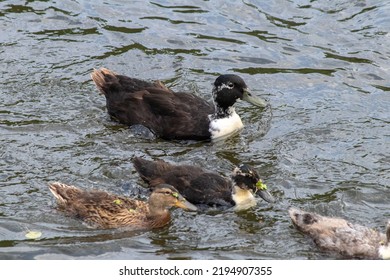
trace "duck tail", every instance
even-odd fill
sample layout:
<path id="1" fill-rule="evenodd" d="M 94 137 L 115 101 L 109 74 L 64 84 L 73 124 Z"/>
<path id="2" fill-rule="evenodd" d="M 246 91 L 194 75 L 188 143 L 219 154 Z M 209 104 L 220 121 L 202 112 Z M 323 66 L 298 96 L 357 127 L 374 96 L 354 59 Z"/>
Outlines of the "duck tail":
<path id="1" fill-rule="evenodd" d="M 59 182 L 55 182 L 48 185 L 51 192 L 56 199 L 59 204 L 64 205 L 68 203 L 71 200 L 75 193 L 78 193 L 79 191 L 76 187 L 68 185 Z"/>
<path id="2" fill-rule="evenodd" d="M 144 159 L 139 157 L 134 157 L 132 160 L 134 166 L 136 170 L 144 181 L 149 184 L 154 180 L 160 177 L 171 169 L 171 165 L 168 163 L 162 160 L 153 161 Z"/>
<path id="3" fill-rule="evenodd" d="M 94 69 L 92 73 L 91 72 L 91 77 L 99 91 L 103 94 L 106 95 L 110 92 L 108 90 L 110 86 L 111 86 L 118 83 L 117 73 L 105 68 L 101 68 L 99 69 Z"/>

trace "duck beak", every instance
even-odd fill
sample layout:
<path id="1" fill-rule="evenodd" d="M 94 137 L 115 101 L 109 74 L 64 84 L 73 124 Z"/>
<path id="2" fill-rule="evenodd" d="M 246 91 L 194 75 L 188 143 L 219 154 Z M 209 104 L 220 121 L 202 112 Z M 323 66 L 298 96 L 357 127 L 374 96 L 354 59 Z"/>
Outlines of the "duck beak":
<path id="1" fill-rule="evenodd" d="M 259 195 L 262 199 L 269 203 L 274 203 L 276 200 L 272 195 L 267 189 L 267 186 L 263 183 L 261 179 L 255 184 L 256 188 L 255 193 Z"/>
<path id="2" fill-rule="evenodd" d="M 197 207 L 189 202 L 183 197 L 180 194 L 174 206 L 180 208 L 191 211 L 197 211 Z"/>
<path id="3" fill-rule="evenodd" d="M 267 102 L 263 99 L 253 95 L 246 87 L 243 94 L 242 100 L 246 101 L 258 107 L 264 108 L 265 106 L 266 108 Z"/>

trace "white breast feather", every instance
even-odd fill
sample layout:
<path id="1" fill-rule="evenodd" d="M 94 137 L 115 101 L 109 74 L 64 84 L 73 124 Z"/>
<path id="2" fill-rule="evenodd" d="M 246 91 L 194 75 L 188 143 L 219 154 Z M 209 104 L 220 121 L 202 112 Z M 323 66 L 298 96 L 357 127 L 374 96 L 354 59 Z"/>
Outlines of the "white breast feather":
<path id="1" fill-rule="evenodd" d="M 243 126 L 241 119 L 234 109 L 233 108 L 231 113 L 228 117 L 217 119 L 212 119 L 210 123 L 210 127 L 209 130 L 211 134 L 211 138 L 213 139 L 231 134 L 241 129 Z"/>
<path id="2" fill-rule="evenodd" d="M 232 194 L 232 198 L 236 205 L 235 204 L 234 210 L 237 211 L 245 210 L 250 208 L 256 205 L 257 203 L 255 198 L 251 191 L 242 189 L 237 186 L 234 186 L 234 190 Z"/>

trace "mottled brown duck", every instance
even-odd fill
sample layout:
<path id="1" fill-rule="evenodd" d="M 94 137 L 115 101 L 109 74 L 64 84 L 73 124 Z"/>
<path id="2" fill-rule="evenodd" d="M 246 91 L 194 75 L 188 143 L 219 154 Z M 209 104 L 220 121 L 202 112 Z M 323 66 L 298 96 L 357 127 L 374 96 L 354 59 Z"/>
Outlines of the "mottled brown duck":
<path id="1" fill-rule="evenodd" d="M 151 194 L 147 202 L 109 193 L 99 190 L 84 190 L 77 187 L 56 182 L 49 185 L 49 189 L 57 200 L 59 209 L 76 218 L 80 219 L 91 227 L 104 229 L 125 227 L 131 229 L 150 229 L 162 227 L 166 225 L 171 221 L 170 208 L 176 207 L 194 211 L 198 208 L 185 200 L 173 186 L 166 184 L 161 184 L 157 186 Z"/>

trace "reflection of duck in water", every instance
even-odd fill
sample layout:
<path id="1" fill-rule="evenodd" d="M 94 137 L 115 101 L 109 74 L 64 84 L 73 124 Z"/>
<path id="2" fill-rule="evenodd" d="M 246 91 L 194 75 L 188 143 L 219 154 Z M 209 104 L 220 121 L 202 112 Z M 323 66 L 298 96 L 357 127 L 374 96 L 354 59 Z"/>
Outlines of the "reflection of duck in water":
<path id="1" fill-rule="evenodd" d="M 192 210 L 198 209 L 188 202 L 179 194 L 175 188 L 169 185 L 165 184 L 158 185 L 150 195 L 148 202 L 146 202 L 108 193 L 103 191 L 95 190 L 86 191 L 73 186 L 66 185 L 61 183 L 53 183 L 49 185 L 50 190 L 57 200 L 60 209 L 73 216 L 82 220 L 92 227 L 99 228 L 112 228 L 127 227 L 131 229 L 149 229 L 162 227 L 169 223 L 171 219 L 169 208 L 176 207 Z"/>
<path id="2" fill-rule="evenodd" d="M 121 123 L 128 125 L 141 125 L 148 128 L 157 136 L 169 140 L 179 139 L 190 140 L 203 140 L 212 139 L 228 135 L 244 127 L 240 118 L 235 111 L 234 104 L 239 99 L 245 100 L 259 107 L 264 107 L 266 103 L 262 99 L 252 96 L 243 80 L 238 75 L 228 74 L 219 76 L 215 81 L 213 91 L 214 105 L 193 94 L 173 91 L 164 86 L 161 82 L 152 83 L 117 74 L 107 69 L 103 68 L 92 72 L 91 76 L 97 87 L 106 97 L 106 104 L 109 115 Z"/>
<path id="3" fill-rule="evenodd" d="M 257 194 L 265 200 L 269 202 L 274 202 L 273 196 L 269 193 L 265 184 L 263 184 L 256 171 L 251 167 L 247 165 L 241 165 L 235 168 L 231 178 L 226 178 L 216 173 L 204 170 L 198 166 L 186 165 L 174 165 L 162 160 L 152 161 L 143 159 L 138 157 L 133 157 L 133 163 L 135 168 L 143 180 L 149 184 L 152 188 L 157 185 L 163 183 L 171 184 L 176 186 L 181 194 L 191 203 L 212 206 L 221 206 L 230 207 L 235 206 L 237 210 L 245 209 L 256 205 L 254 194 Z"/>
<path id="4" fill-rule="evenodd" d="M 386 235 L 375 230 L 356 224 L 352 224 L 345 220 L 340 218 L 325 217 L 314 213 L 307 212 L 294 208 L 289 208 L 289 214 L 293 223 L 299 230 L 308 235 L 313 239 L 316 245 L 323 249 L 337 252 L 347 257 L 363 258 L 368 259 L 390 259 L 390 220 L 387 225 Z"/>

